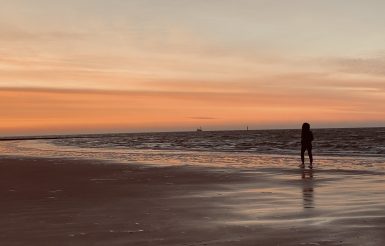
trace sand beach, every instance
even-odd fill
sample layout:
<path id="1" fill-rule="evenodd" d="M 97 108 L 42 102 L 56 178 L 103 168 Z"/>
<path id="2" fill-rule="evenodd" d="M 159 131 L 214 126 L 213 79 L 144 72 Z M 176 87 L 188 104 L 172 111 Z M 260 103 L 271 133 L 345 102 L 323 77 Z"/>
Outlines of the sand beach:
<path id="1" fill-rule="evenodd" d="M 151 166 L 132 164 L 113 164 L 101 161 L 18 157 L 2 157 L 0 161 L 1 212 L 0 239 L 1 245 L 185 245 L 372 245 L 385 245 L 385 201 L 384 196 L 385 180 L 383 171 L 330 169 L 303 170 L 293 167 L 264 167 L 239 169 L 209 168 L 194 166 Z"/>

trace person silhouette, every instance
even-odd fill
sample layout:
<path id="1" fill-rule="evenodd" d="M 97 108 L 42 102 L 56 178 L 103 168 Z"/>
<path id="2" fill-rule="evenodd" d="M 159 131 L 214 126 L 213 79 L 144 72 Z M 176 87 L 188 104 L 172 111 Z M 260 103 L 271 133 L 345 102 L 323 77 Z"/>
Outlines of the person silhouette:
<path id="1" fill-rule="evenodd" d="M 312 131 L 310 129 L 310 124 L 308 123 L 303 123 L 302 127 L 301 140 L 301 158 L 302 164 L 299 166 L 302 168 L 306 167 L 305 166 L 305 161 L 304 154 L 306 150 L 307 150 L 310 161 L 310 163 L 309 168 L 313 168 L 313 163 L 312 146 L 312 142 L 314 138 L 313 135 Z"/>

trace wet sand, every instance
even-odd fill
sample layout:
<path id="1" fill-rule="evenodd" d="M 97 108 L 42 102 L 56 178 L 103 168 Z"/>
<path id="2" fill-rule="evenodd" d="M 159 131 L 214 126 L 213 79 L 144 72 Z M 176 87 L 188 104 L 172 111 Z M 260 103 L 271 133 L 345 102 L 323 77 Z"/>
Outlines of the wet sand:
<path id="1" fill-rule="evenodd" d="M 82 161 L 57 159 L 13 158 L 6 157 L 0 159 L 0 245 L 166 245 L 385 245 L 385 184 L 384 173 L 378 171 L 321 169 L 312 171 L 303 171 L 295 167 L 290 168 L 220 169 L 187 166 L 175 167 L 162 167 L 112 164 L 95 161 Z"/>

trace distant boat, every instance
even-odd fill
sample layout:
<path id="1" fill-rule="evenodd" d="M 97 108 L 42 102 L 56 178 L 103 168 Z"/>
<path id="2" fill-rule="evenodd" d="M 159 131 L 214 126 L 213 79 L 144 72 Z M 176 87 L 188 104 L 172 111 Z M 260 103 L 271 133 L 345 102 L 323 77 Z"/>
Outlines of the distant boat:
<path id="1" fill-rule="evenodd" d="M 199 127 L 199 129 L 198 127 L 196 131 L 199 132 L 203 131 L 202 128 L 203 127 Z"/>

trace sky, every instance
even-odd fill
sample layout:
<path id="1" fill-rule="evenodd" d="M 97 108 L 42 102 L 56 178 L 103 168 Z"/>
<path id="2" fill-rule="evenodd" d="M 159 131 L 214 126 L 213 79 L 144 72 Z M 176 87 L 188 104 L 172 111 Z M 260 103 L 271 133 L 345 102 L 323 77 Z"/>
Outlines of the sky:
<path id="1" fill-rule="evenodd" d="M 385 126 L 385 14 L 385 1 L 379 0 L 209 0 L 10 0 L 0 0 L 0 135 L 13 135 L 194 130 L 200 126 L 205 130 L 253 129 L 278 128 L 298 128 L 306 120 L 316 127 Z"/>

